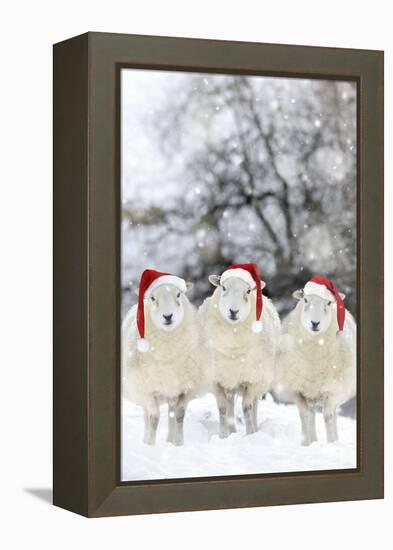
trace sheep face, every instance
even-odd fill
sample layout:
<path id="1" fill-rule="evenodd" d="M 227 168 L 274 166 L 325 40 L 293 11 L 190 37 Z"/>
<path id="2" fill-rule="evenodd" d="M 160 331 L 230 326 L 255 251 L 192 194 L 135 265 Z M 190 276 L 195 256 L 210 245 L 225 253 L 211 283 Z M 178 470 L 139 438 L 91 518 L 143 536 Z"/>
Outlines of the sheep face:
<path id="1" fill-rule="evenodd" d="M 304 295 L 303 290 L 297 291 L 292 295 L 296 298 L 302 301 L 300 318 L 304 329 L 310 334 L 314 336 L 323 334 L 329 328 L 332 321 L 335 301 L 329 301 L 315 295 Z"/>
<path id="2" fill-rule="evenodd" d="M 173 331 L 182 323 L 185 314 L 184 307 L 186 298 L 183 292 L 173 285 L 169 284 L 164 284 L 157 287 L 149 298 L 149 311 L 151 319 L 156 328 L 165 331 Z M 191 285 L 187 284 L 188 288 Z"/>
<path id="3" fill-rule="evenodd" d="M 221 284 L 219 276 L 215 275 L 211 275 L 209 278 L 210 282 L 219 288 L 219 297 L 218 304 L 219 310 L 223 318 L 230 324 L 235 324 L 240 323 L 246 319 L 249 316 L 252 304 L 255 304 L 255 297 L 256 287 L 253 288 L 248 284 L 239 278 L 235 277 L 231 277 L 226 280 L 224 284 Z"/>

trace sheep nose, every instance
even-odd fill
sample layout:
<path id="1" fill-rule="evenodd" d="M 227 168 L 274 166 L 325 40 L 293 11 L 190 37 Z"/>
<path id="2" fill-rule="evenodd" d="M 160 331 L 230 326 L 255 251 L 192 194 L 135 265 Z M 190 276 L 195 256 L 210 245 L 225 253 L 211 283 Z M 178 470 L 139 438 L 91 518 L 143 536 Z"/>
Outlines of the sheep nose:
<path id="1" fill-rule="evenodd" d="M 311 321 L 312 329 L 313 330 L 315 331 L 318 330 L 318 326 L 320 325 L 320 322 Z"/>
<path id="2" fill-rule="evenodd" d="M 229 309 L 229 310 L 231 317 L 235 318 L 239 312 L 239 310 L 235 310 Z"/>
<path id="3" fill-rule="evenodd" d="M 174 314 L 165 315 L 164 313 L 163 316 L 166 322 L 169 322 L 167 323 L 171 322 L 173 315 Z"/>

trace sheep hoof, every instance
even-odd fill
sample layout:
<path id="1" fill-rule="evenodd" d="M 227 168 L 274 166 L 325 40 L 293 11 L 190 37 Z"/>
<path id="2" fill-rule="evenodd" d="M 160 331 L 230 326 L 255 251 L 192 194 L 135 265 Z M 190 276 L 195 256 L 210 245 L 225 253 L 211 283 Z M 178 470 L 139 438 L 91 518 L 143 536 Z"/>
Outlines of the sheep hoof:
<path id="1" fill-rule="evenodd" d="M 310 441 L 306 439 L 302 439 L 301 444 L 302 446 L 307 447 L 311 445 L 313 441 Z"/>

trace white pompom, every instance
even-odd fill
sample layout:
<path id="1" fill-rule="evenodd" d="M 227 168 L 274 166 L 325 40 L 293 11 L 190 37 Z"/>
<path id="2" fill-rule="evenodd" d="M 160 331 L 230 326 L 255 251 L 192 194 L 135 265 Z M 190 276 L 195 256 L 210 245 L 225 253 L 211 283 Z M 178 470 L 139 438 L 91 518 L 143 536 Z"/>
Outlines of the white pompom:
<path id="1" fill-rule="evenodd" d="M 150 347 L 149 342 L 146 338 L 142 338 L 137 341 L 137 347 L 138 351 L 143 353 L 149 351 Z"/>
<path id="2" fill-rule="evenodd" d="M 338 343 L 341 344 L 345 343 L 347 337 L 346 333 L 342 330 L 338 330 L 336 333 L 336 338 Z"/>
<path id="3" fill-rule="evenodd" d="M 252 331 L 255 333 L 260 333 L 262 330 L 262 322 L 259 320 L 257 320 L 252 323 Z"/>

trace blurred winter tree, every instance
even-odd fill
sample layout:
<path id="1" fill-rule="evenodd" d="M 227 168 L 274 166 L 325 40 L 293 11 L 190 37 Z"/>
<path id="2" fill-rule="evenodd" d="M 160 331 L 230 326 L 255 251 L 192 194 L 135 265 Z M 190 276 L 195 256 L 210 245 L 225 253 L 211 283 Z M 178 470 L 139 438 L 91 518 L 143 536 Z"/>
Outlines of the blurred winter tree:
<path id="1" fill-rule="evenodd" d="M 141 269 L 148 267 L 171 271 L 194 282 L 193 299 L 199 304 L 212 290 L 207 278 L 210 273 L 219 273 L 231 263 L 257 262 L 267 286 L 265 292 L 273 298 L 281 312 L 287 312 L 293 305 L 291 294 L 312 276 L 318 274 L 331 278 L 347 296 L 346 305 L 352 312 L 356 313 L 356 86 L 352 82 L 197 74 L 185 76 L 175 93 L 171 92 L 145 121 L 147 137 L 158 142 L 163 159 L 167 162 L 172 192 L 165 197 L 152 195 L 136 204 L 132 199 L 123 205 L 123 281 L 125 304 L 129 305 L 128 281 L 137 284 Z"/>

